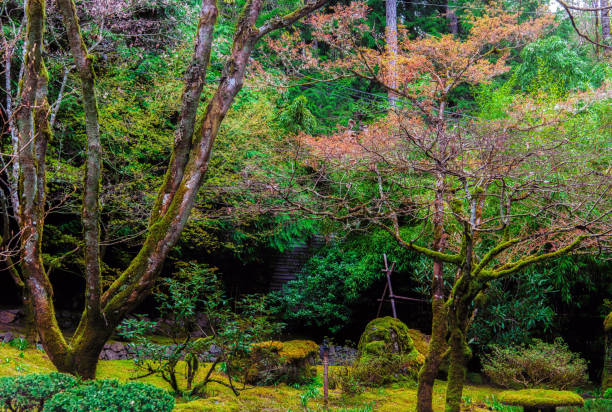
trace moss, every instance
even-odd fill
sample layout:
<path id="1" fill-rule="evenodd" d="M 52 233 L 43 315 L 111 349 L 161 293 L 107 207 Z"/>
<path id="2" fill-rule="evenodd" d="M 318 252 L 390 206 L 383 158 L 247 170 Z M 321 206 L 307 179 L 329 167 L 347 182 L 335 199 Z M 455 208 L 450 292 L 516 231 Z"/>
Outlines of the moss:
<path id="1" fill-rule="evenodd" d="M 250 357 L 241 362 L 246 370 L 245 382 L 250 384 L 263 385 L 280 382 L 291 383 L 304 383 L 314 376 L 315 372 L 312 366 L 315 357 L 319 352 L 319 347 L 315 342 L 307 340 L 293 340 L 285 342 L 269 341 L 253 344 Z"/>
<path id="2" fill-rule="evenodd" d="M 404 323 L 397 319 L 390 317 L 384 317 L 375 319 L 368 323 L 361 337 L 358 345 L 358 349 L 361 355 L 378 355 L 390 349 L 397 353 L 409 353 L 416 349 L 408 328 Z"/>
<path id="3" fill-rule="evenodd" d="M 408 332 L 414 344 L 416 350 L 424 357 L 428 354 L 429 346 L 430 337 L 422 332 L 418 330 L 414 329 L 409 329 Z"/>
<path id="4" fill-rule="evenodd" d="M 234 411 L 252 411 L 273 410 L 282 411 L 291 410 L 295 411 L 302 410 L 300 395 L 304 392 L 304 388 L 296 388 L 283 384 L 250 388 L 238 397 L 234 396 L 230 389 L 213 382 L 207 390 L 207 397 L 189 402 L 177 401 L 174 412 L 207 411 L 223 412 Z M 416 391 L 412 386 L 400 385 L 396 387 L 386 387 L 382 395 L 380 389 L 367 390 L 360 395 L 347 397 L 338 390 L 330 390 L 330 410 L 357 410 L 371 404 L 374 411 L 382 412 L 413 411 L 416 405 Z M 52 372 L 54 368 L 43 352 L 35 349 L 20 351 L 7 345 L 0 344 L 0 376 L 9 376 L 35 372 Z M 127 381 L 134 374 L 132 361 L 101 361 L 98 368 L 98 378 L 109 378 Z M 467 386 L 464 395 L 472 400 L 472 404 L 477 404 L 499 392 L 497 388 Z M 445 382 L 436 381 L 433 391 L 433 409 L 440 412 L 444 409 Z M 158 377 L 148 377 L 140 380 L 163 388 L 167 385 Z M 315 411 L 320 404 L 321 400 L 311 400 L 309 404 Z M 319 380 L 322 375 L 322 366 L 317 366 L 316 371 Z M 215 377 L 222 379 L 225 377 L 214 372 Z M 209 369 L 205 366 L 202 373 Z M 337 367 L 331 366 L 332 371 Z M 472 409 L 476 411 L 484 409 Z"/>
<path id="5" fill-rule="evenodd" d="M 574 392 L 568 391 L 561 391 L 538 389 L 526 389 L 515 391 L 505 391 L 499 394 L 499 398 L 500 402 L 507 405 L 523 406 L 533 408 L 552 408 L 560 406 L 583 406 L 584 402 L 583 398 Z"/>
<path id="6" fill-rule="evenodd" d="M 317 355 L 319 351 L 319 346 L 315 342 L 307 340 L 293 340 L 291 341 L 283 342 L 281 351 L 279 353 L 280 357 L 289 361 L 305 359 Z"/>

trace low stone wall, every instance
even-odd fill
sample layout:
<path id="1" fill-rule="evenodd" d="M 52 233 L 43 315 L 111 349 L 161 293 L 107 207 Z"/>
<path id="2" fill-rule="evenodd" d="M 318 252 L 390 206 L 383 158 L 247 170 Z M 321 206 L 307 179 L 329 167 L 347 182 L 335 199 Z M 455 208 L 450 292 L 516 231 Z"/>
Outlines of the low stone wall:
<path id="1" fill-rule="evenodd" d="M 101 360 L 124 360 L 133 358 L 134 354 L 127 343 L 117 342 L 110 342 L 105 344 L 99 358 Z M 352 363 L 358 356 L 356 348 L 336 345 L 329 345 L 329 365 L 347 365 Z M 6 309 L 0 311 L 0 327 L 4 326 L 8 329 L 14 329 L 21 324 L 24 312 L 20 309 Z M 79 313 L 62 310 L 57 312 L 59 326 L 68 330 L 75 328 L 79 320 Z M 23 338 L 23 335 L 10 331 L 8 332 L 0 332 L 0 342 L 7 343 L 16 338 Z M 213 345 L 210 351 L 204 354 L 201 360 L 208 361 L 213 361 L 218 355 L 221 350 Z M 322 364 L 322 349 L 320 355 L 317 364 Z M 166 350 L 170 351 L 174 348 L 169 344 Z M 38 347 L 42 348 L 39 343 Z"/>

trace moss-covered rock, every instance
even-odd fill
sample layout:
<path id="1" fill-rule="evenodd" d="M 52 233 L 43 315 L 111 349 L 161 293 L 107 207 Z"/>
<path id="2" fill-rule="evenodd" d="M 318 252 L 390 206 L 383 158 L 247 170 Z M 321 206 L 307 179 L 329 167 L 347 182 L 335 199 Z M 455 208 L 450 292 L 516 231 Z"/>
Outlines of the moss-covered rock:
<path id="1" fill-rule="evenodd" d="M 319 347 L 315 342 L 307 340 L 293 340 L 285 342 L 273 341 L 268 341 L 255 344 L 251 347 L 251 355 L 247 362 L 246 383 L 252 384 L 263 385 L 282 382 L 290 384 L 295 383 L 303 383 L 315 376 L 314 361 L 319 352 Z"/>
<path id="2" fill-rule="evenodd" d="M 525 412 L 535 412 L 540 411 L 545 412 L 550 411 L 554 411 L 556 407 L 567 406 L 583 406 L 584 402 L 583 398 L 577 394 L 570 391 L 561 391 L 538 389 L 527 389 L 515 391 L 505 391 L 499 394 L 499 399 L 501 403 L 514 406 L 523 406 Z"/>
<path id="3" fill-rule="evenodd" d="M 408 379 L 415 379 L 418 372 L 424 361 L 424 354 L 420 353 L 411 337 L 410 331 L 404 323 L 391 317 L 373 319 L 366 327 L 360 339 L 358 347 L 359 357 L 354 367 L 353 372 L 357 379 L 366 385 L 377 386 Z"/>
<path id="4" fill-rule="evenodd" d="M 358 348 L 360 356 L 375 356 L 380 355 L 390 350 L 395 353 L 404 354 L 410 353 L 414 351 L 418 353 L 407 326 L 399 320 L 391 317 L 384 317 L 375 319 L 368 323 L 359 341 Z"/>

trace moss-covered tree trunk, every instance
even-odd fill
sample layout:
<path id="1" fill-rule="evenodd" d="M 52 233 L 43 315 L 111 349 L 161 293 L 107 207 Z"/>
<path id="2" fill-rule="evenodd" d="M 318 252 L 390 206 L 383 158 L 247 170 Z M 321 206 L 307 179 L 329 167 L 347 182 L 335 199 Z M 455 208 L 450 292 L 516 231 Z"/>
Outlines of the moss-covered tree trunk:
<path id="1" fill-rule="evenodd" d="M 418 375 L 417 401 L 416 412 L 433 412 L 433 386 L 446 350 L 447 318 L 447 311 L 445 306 L 444 295 L 443 261 L 436 257 L 433 264 L 432 285 L 432 330 L 428 353 L 426 354 L 425 361 Z M 445 236 L 443 227 L 444 199 L 444 180 L 442 175 L 438 174 L 436 178 L 436 192 L 434 205 L 435 211 L 433 220 L 434 226 L 434 233 L 433 250 L 441 253 L 445 245 Z"/>
<path id="2" fill-rule="evenodd" d="M 432 302 L 433 319 L 432 320 L 432 332 L 429 344 L 429 349 L 426 355 L 424 363 L 419 372 L 418 378 L 417 399 L 417 404 L 416 408 L 417 412 L 433 412 L 433 386 L 447 347 L 446 341 L 447 321 L 446 310 L 443 299 L 438 299 L 434 298 Z"/>
<path id="3" fill-rule="evenodd" d="M 82 217 L 85 258 L 84 275 L 86 281 L 85 306 L 77 331 L 68 343 L 57 323 L 53 302 L 53 289 L 43 265 L 41 246 L 45 212 L 45 151 L 50 135 L 46 97 L 47 78 L 42 56 L 45 9 L 45 0 L 29 0 L 27 10 L 26 54 L 25 71 L 19 109 L 16 116 L 19 133 L 20 204 L 21 244 L 23 279 L 33 306 L 36 326 L 47 354 L 58 370 L 88 378 L 95 378 L 99 353 L 125 315 L 139 304 L 149 293 L 169 252 L 176 243 L 185 225 L 207 169 L 213 146 L 221 124 L 235 97 L 242 87 L 248 62 L 255 45 L 260 38 L 274 30 L 288 26 L 325 4 L 329 0 L 316 0 L 283 17 L 276 17 L 257 28 L 257 22 L 264 0 L 248 0 L 236 27 L 231 54 L 226 63 L 216 91 L 210 100 L 197 130 L 194 124 L 206 73 L 217 15 L 217 0 L 203 0 L 195 44 L 194 56 L 185 76 L 182 109 L 172 157 L 149 223 L 149 229 L 142 248 L 126 270 L 106 291 L 102 291 L 100 280 L 100 213 L 99 196 L 101 172 L 101 150 L 94 76 L 91 57 L 87 52 L 78 21 L 74 0 L 56 0 L 62 14 L 70 47 L 80 78 L 87 139 Z"/>

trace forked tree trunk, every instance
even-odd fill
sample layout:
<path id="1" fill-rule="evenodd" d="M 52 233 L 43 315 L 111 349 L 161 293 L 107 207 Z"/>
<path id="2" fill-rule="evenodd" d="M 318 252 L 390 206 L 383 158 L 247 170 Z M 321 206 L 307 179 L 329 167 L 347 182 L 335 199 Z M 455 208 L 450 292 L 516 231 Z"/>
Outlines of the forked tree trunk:
<path id="1" fill-rule="evenodd" d="M 316 0 L 285 16 L 272 19 L 260 27 L 255 26 L 264 0 L 248 0 L 236 28 L 231 55 L 226 64 L 216 91 L 207 106 L 201 124 L 195 129 L 195 117 L 205 78 L 217 13 L 216 0 L 203 0 L 199 24 L 196 35 L 194 56 L 185 76 L 182 109 L 171 161 L 151 217 L 148 233 L 141 250 L 121 276 L 103 294 L 100 285 L 99 181 L 101 174 L 101 151 L 93 70 L 90 57 L 86 51 L 78 22 L 74 0 L 56 0 L 62 13 L 70 47 L 80 76 L 87 136 L 87 154 L 82 219 L 84 229 L 86 296 L 85 307 L 78 327 L 70 342 L 66 341 L 57 323 L 53 303 L 53 291 L 42 263 L 41 241 L 44 219 L 45 171 L 45 152 L 50 133 L 48 125 L 49 109 L 46 100 L 46 77 L 41 54 L 45 0 L 30 0 L 27 10 L 27 57 L 20 106 L 16 117 L 19 131 L 20 197 L 21 236 L 24 279 L 35 309 L 35 320 L 45 351 L 58 370 L 88 378 L 95 378 L 99 353 L 125 315 L 139 304 L 149 293 L 169 252 L 176 243 L 185 225 L 207 169 L 212 149 L 221 124 L 235 97 L 242 87 L 247 64 L 257 40 L 271 31 L 288 26 L 325 4 L 329 0 Z"/>

